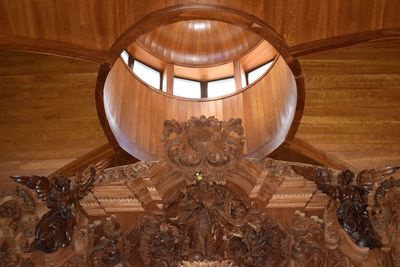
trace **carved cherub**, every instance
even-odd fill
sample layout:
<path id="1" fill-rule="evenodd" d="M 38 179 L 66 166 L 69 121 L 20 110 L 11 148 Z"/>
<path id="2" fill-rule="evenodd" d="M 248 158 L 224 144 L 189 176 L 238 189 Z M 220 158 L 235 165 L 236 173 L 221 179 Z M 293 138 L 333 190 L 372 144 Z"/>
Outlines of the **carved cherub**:
<path id="1" fill-rule="evenodd" d="M 86 213 L 79 203 L 90 191 L 95 181 L 95 179 L 108 165 L 109 161 L 102 161 L 95 165 L 83 170 L 76 175 L 74 185 L 71 184 L 70 178 L 63 176 L 57 176 L 50 178 L 43 176 L 13 176 L 11 177 L 15 182 L 20 183 L 36 191 L 38 197 L 47 202 L 47 206 L 50 210 L 44 215 L 36 226 L 35 237 L 31 245 L 31 249 L 37 249 L 49 253 L 53 252 L 59 248 L 68 246 L 72 239 L 72 235 L 76 225 L 76 210 L 85 216 Z"/>
<path id="2" fill-rule="evenodd" d="M 345 170 L 341 172 L 334 178 L 332 172 L 326 168 L 310 166 L 291 166 L 295 172 L 316 183 L 318 188 L 325 193 L 332 199 L 336 199 L 340 201 L 340 205 L 337 210 L 338 221 L 346 232 L 355 240 L 358 245 L 371 248 L 377 248 L 382 246 L 380 238 L 372 226 L 367 210 L 368 204 L 368 197 L 369 191 L 373 184 L 377 182 L 378 177 L 381 178 L 392 174 L 397 171 L 400 167 L 387 168 L 380 171 L 376 169 L 370 170 L 364 170 L 359 173 L 357 177 L 357 183 L 353 185 L 354 173 L 349 170 Z"/>

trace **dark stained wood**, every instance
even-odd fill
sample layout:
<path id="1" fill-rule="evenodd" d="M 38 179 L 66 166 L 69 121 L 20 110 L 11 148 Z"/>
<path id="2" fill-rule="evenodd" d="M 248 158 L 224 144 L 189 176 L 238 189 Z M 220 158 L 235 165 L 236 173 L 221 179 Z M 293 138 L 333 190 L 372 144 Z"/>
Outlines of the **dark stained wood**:
<path id="1" fill-rule="evenodd" d="M 361 247 L 378 248 L 382 247 L 382 243 L 381 238 L 374 229 L 367 210 L 369 199 L 369 191 L 374 191 L 373 185 L 381 181 L 380 188 L 384 190 L 376 190 L 375 194 L 375 202 L 377 197 L 377 193 L 381 198 L 391 188 L 396 187 L 400 187 L 400 180 L 396 180 L 392 177 L 389 181 L 388 177 L 394 174 L 400 167 L 388 167 L 382 170 L 374 169 L 367 169 L 363 170 L 357 174 L 357 179 L 355 180 L 355 174 L 351 171 L 347 169 L 340 172 L 334 177 L 331 171 L 326 168 L 311 166 L 291 166 L 295 172 L 316 183 L 318 189 L 329 196 L 331 199 L 339 201 L 336 213 L 338 221 L 349 236 L 351 236 L 355 243 Z M 380 203 L 376 202 L 375 205 L 380 205 Z"/>
<path id="2" fill-rule="evenodd" d="M 77 212 L 82 216 L 87 215 L 83 208 L 79 203 L 92 189 L 97 176 L 108 166 L 110 160 L 106 160 L 86 168 L 77 173 L 75 177 L 75 185 L 72 187 L 71 180 L 65 176 L 57 176 L 52 179 L 44 176 L 12 176 L 11 178 L 16 182 L 36 191 L 37 197 L 46 202 L 49 211 L 45 213 L 36 226 L 35 237 L 28 251 L 32 252 L 36 250 L 40 250 L 47 253 L 51 253 L 61 248 L 68 247 L 71 243 L 74 230 L 77 224 Z"/>

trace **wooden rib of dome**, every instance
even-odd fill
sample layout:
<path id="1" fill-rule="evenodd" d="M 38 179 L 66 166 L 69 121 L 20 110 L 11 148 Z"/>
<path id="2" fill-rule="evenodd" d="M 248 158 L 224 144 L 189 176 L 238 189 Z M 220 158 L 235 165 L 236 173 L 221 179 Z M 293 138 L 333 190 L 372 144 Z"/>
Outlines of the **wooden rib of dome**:
<path id="1" fill-rule="evenodd" d="M 170 24 L 166 26 L 158 28 L 142 35 L 137 39 L 137 43 L 144 49 L 155 56 L 167 62 L 184 66 L 206 66 L 217 65 L 232 61 L 240 57 L 261 42 L 262 38 L 253 32 L 238 26 L 218 21 L 206 20 L 190 20 Z"/>
<path id="2" fill-rule="evenodd" d="M 104 107 L 109 126 L 120 147 L 135 157 L 144 160 L 150 160 L 162 157 L 164 151 L 160 138 L 163 128 L 164 120 L 174 118 L 179 121 L 184 121 L 193 116 L 214 116 L 218 119 L 227 121 L 232 118 L 242 118 L 247 139 L 245 150 L 246 155 L 263 156 L 273 151 L 284 141 L 291 126 L 296 108 L 297 96 L 296 82 L 290 69 L 283 59 L 279 57 L 270 71 L 257 82 L 247 89 L 236 94 L 224 98 L 205 101 L 183 99 L 167 95 L 151 89 L 138 79 L 134 75 L 121 59 L 118 59 L 109 73 L 104 88 Z"/>

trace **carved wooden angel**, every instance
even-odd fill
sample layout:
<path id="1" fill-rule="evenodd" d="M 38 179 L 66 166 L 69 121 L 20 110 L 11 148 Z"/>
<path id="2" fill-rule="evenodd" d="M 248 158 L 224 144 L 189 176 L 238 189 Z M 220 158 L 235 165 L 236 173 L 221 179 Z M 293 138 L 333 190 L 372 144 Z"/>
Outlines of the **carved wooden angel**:
<path id="1" fill-rule="evenodd" d="M 335 184 L 332 173 L 326 168 L 310 166 L 291 166 L 295 172 L 316 183 L 318 188 L 328 195 L 332 199 L 337 199 L 341 202 L 337 210 L 338 221 L 346 232 L 355 240 L 358 245 L 371 248 L 377 248 L 382 246 L 380 238 L 372 226 L 367 210 L 369 189 L 373 183 L 376 175 L 385 176 L 391 175 L 398 170 L 398 167 L 388 168 L 382 171 L 374 170 L 365 170 L 360 172 L 357 176 L 357 184 L 352 184 L 355 174 L 349 170 L 345 170 L 339 173 L 336 178 Z"/>
<path id="2" fill-rule="evenodd" d="M 69 246 L 72 239 L 72 235 L 76 225 L 76 211 L 80 211 L 84 216 L 86 213 L 79 202 L 82 199 L 88 194 L 93 186 L 95 179 L 105 168 L 109 162 L 107 161 L 102 161 L 95 165 L 83 170 L 76 175 L 74 184 L 73 186 L 69 177 L 59 175 L 51 178 L 43 176 L 11 176 L 13 180 L 35 190 L 38 197 L 47 202 L 47 206 L 50 210 L 44 215 L 36 226 L 35 237 L 31 245 L 31 249 L 37 249 L 49 253 L 53 252 L 59 248 Z"/>

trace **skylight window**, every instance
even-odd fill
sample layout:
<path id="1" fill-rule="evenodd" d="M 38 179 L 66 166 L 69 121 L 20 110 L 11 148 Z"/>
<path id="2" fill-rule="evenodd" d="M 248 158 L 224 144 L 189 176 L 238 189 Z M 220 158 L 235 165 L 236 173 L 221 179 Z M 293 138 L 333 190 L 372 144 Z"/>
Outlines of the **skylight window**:
<path id="1" fill-rule="evenodd" d="M 176 96 L 184 97 L 189 98 L 201 98 L 201 89 L 200 82 L 196 81 L 178 78 L 175 77 L 174 80 L 173 94 Z"/>
<path id="2" fill-rule="evenodd" d="M 144 64 L 139 61 L 135 60 L 133 66 L 133 72 L 141 79 L 149 85 L 157 89 L 160 89 L 160 72 Z"/>
<path id="3" fill-rule="evenodd" d="M 128 52 L 124 50 L 121 54 L 122 59 L 127 65 L 129 61 L 129 56 Z"/>
<path id="4" fill-rule="evenodd" d="M 236 89 L 234 77 L 230 78 L 209 82 L 207 88 L 208 86 L 207 96 L 210 98 L 217 97 L 229 94 L 235 92 Z"/>
<path id="5" fill-rule="evenodd" d="M 248 84 L 251 84 L 261 77 L 261 76 L 265 74 L 265 73 L 271 66 L 273 62 L 274 61 L 271 61 L 253 70 L 248 73 Z"/>

